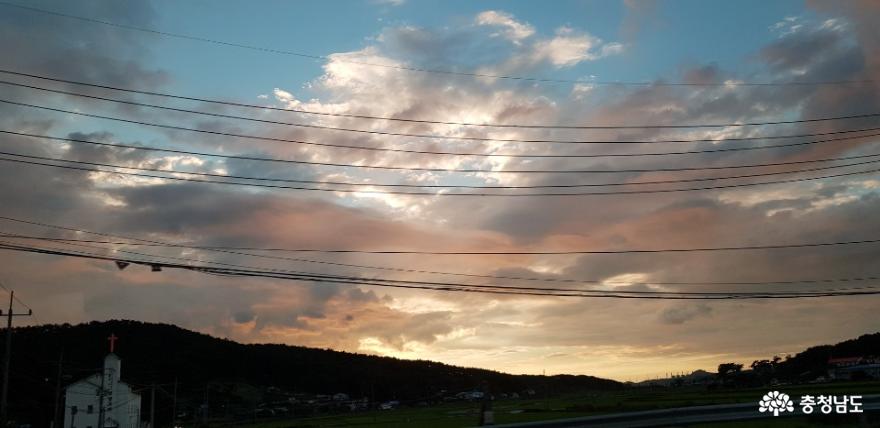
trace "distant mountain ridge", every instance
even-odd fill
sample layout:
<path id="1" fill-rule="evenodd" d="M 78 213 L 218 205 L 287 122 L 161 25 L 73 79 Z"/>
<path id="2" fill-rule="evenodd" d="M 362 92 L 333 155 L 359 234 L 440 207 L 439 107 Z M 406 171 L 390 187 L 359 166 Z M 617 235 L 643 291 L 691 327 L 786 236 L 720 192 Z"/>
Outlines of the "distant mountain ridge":
<path id="1" fill-rule="evenodd" d="M 122 360 L 122 380 L 142 389 L 157 382 L 168 392 L 176 378 L 180 396 L 191 401 L 211 394 L 232 396 L 230 388 L 257 390 L 273 387 L 277 390 L 317 394 L 345 393 L 353 397 L 364 397 L 374 400 L 420 400 L 447 392 L 476 390 L 485 382 L 492 392 L 552 391 L 558 392 L 621 388 L 622 384 L 616 381 L 583 375 L 534 376 L 508 374 L 489 370 L 459 367 L 430 361 L 407 360 L 337 351 L 276 344 L 243 344 L 187 330 L 173 325 L 120 320 L 70 325 L 48 325 L 18 328 L 14 330 L 12 367 L 17 376 L 11 376 L 11 390 L 22 392 L 12 397 L 13 412 L 37 409 L 44 415 L 51 413 L 60 354 L 63 348 L 63 384 L 69 383 L 96 371 L 108 350 L 107 338 L 111 333 L 117 335 L 116 352 Z"/>
<path id="2" fill-rule="evenodd" d="M 177 383 L 178 409 L 196 409 L 208 402 L 213 412 L 250 408 L 275 400 L 288 400 L 294 395 L 313 396 L 343 393 L 354 399 L 365 398 L 374 403 L 390 400 L 411 404 L 440 400 L 458 392 L 478 390 L 485 383 L 493 394 L 532 394 L 537 395 L 624 388 L 624 384 L 611 380 L 582 375 L 537 376 L 508 374 L 489 370 L 459 367 L 431 361 L 398 359 L 337 351 L 276 344 L 243 344 L 184 329 L 173 325 L 120 320 L 70 325 L 48 325 L 18 328 L 14 331 L 12 368 L 10 380 L 10 413 L 16 421 L 31 423 L 34 428 L 48 426 L 54 403 L 59 358 L 63 349 L 62 386 L 96 372 L 108 350 L 107 336 L 117 335 L 116 352 L 122 359 L 122 379 L 147 396 L 153 383 L 158 384 L 157 405 L 168 409 L 159 416 L 161 420 L 170 408 L 173 385 Z M 814 346 L 778 363 L 775 374 L 780 380 L 806 380 L 825 374 L 829 358 L 880 355 L 880 332 L 831 345 Z M 6 344 L 0 339 L 0 352 Z"/>
<path id="3" fill-rule="evenodd" d="M 829 360 L 834 359 L 853 357 L 880 357 L 880 332 L 864 335 L 832 345 L 819 345 L 810 347 L 794 355 L 788 355 L 768 356 L 767 360 L 751 362 L 753 364 L 762 362 L 771 369 L 769 373 L 757 373 L 748 361 L 740 361 L 747 375 L 752 377 L 745 382 L 753 386 L 771 380 L 791 383 L 806 382 L 826 377 L 830 367 Z M 697 384 L 712 380 L 716 377 L 716 373 L 702 370 L 697 370 L 689 374 L 677 375 L 668 378 L 658 379 L 651 379 L 636 383 L 638 385 L 651 385 L 670 386 L 678 384 Z"/>

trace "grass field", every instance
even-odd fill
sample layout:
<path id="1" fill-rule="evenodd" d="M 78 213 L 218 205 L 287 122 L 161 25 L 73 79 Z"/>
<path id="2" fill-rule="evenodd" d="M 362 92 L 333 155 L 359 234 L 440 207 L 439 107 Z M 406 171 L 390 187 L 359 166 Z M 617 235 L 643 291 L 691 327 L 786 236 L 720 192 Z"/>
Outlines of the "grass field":
<path id="1" fill-rule="evenodd" d="M 587 393 L 554 397 L 546 399 L 499 400 L 493 403 L 496 423 L 514 423 L 633 411 L 717 404 L 757 402 L 768 388 L 709 391 L 702 388 L 682 388 L 655 390 L 633 388 L 620 391 Z M 376 411 L 270 421 L 239 425 L 246 428 L 366 427 L 411 427 L 446 428 L 476 426 L 478 421 L 479 403 L 450 403 L 436 406 L 416 408 L 404 408 L 388 411 Z M 775 388 L 792 396 L 796 401 L 802 395 L 859 395 L 880 394 L 880 382 L 866 382 L 783 386 Z M 841 426 L 852 426 L 853 418 L 820 415 L 809 418 L 797 418 L 704 425 L 728 428 L 753 427 L 806 427 L 836 425 Z"/>

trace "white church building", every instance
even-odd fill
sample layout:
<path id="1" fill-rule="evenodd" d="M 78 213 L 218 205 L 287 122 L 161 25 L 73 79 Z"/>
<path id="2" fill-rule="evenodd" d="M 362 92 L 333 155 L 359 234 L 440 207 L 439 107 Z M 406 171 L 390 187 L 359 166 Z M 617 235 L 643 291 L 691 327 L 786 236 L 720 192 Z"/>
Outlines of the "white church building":
<path id="1" fill-rule="evenodd" d="M 141 397 L 127 384 L 120 381 L 121 375 L 121 359 L 113 353 L 116 337 L 112 334 L 108 339 L 110 343 L 110 352 L 104 359 L 102 373 L 97 373 L 73 383 L 66 387 L 65 396 L 64 428 L 140 428 L 141 412 Z M 102 416 L 104 423 L 100 423 Z"/>

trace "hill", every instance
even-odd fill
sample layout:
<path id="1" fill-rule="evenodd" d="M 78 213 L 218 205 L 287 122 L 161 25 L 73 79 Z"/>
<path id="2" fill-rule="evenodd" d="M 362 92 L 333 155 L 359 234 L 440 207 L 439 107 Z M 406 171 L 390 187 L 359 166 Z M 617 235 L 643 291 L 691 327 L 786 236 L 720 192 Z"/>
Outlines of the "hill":
<path id="1" fill-rule="evenodd" d="M 513 375 L 495 371 L 454 366 L 430 361 L 417 361 L 277 344 L 242 344 L 183 329 L 172 325 L 120 320 L 69 325 L 46 325 L 14 329 L 14 347 L 10 385 L 10 414 L 17 422 L 30 424 L 35 428 L 48 427 L 52 415 L 59 369 L 58 360 L 63 349 L 61 386 L 97 372 L 107 349 L 107 337 L 112 333 L 119 337 L 116 353 L 122 358 L 122 379 L 143 393 L 144 409 L 148 409 L 151 386 L 156 383 L 157 423 L 167 425 L 176 385 L 177 409 L 188 414 L 187 419 L 198 413 L 216 417 L 235 418 L 254 413 L 264 405 L 275 406 L 282 404 L 298 414 L 341 410 L 340 405 L 324 395 L 343 393 L 354 399 L 366 398 L 372 404 L 397 399 L 405 405 L 417 405 L 451 399 L 459 392 L 476 390 L 486 383 L 494 394 L 538 395 L 623 388 L 619 382 L 588 376 L 549 376 Z M 880 332 L 835 344 L 811 347 L 793 356 L 773 361 L 773 378 L 797 384 L 826 374 L 829 358 L 880 355 Z M 743 373 L 743 386 L 761 381 L 750 371 Z M 5 344 L 0 340 L 0 352 Z"/>
<path id="2" fill-rule="evenodd" d="M 822 345 L 811 347 L 791 357 L 780 361 L 778 365 L 778 378 L 791 382 L 813 379 L 817 377 L 826 375 L 828 368 L 828 360 L 834 358 L 880 356 L 880 332 L 868 334 L 832 345 Z"/>
<path id="3" fill-rule="evenodd" d="M 666 386 L 723 384 L 728 387 L 739 387 L 768 385 L 775 383 L 784 383 L 793 384 L 828 380 L 829 360 L 833 358 L 866 357 L 871 360 L 880 357 L 880 333 L 872 333 L 831 345 L 820 345 L 811 347 L 794 355 L 774 356 L 769 359 L 754 361 L 750 364 L 732 363 L 725 363 L 721 366 L 735 366 L 736 373 L 729 374 L 722 379 L 718 374 L 700 370 L 696 370 L 690 374 L 674 376 L 670 378 L 646 380 L 633 385 L 648 386 Z"/>
<path id="4" fill-rule="evenodd" d="M 182 409 L 196 409 L 208 402 L 213 412 L 234 413 L 272 399 L 287 399 L 294 394 L 325 394 L 344 393 L 354 398 L 366 397 L 372 402 L 393 400 L 417 402 L 440 399 L 458 392 L 478 389 L 484 381 L 496 393 L 560 392 L 618 388 L 623 385 L 615 381 L 588 376 L 550 376 L 513 375 L 489 370 L 459 367 L 430 361 L 417 361 L 277 344 L 242 344 L 187 330 L 171 325 L 119 320 L 71 325 L 47 325 L 14 329 L 12 372 L 10 379 L 11 415 L 36 427 L 47 426 L 52 413 L 60 353 L 63 349 L 62 384 L 69 383 L 97 371 L 108 348 L 107 337 L 112 333 L 119 337 L 115 348 L 122 361 L 122 380 L 147 391 L 153 383 L 160 384 L 156 405 L 169 405 L 175 379 L 178 387 L 178 406 Z"/>

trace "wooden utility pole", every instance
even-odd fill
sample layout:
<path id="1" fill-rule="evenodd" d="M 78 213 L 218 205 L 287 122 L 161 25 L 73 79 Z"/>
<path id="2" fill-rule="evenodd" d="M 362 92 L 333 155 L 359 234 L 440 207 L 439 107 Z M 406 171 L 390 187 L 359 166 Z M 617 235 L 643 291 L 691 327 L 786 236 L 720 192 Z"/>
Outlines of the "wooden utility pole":
<path id="1" fill-rule="evenodd" d="M 172 414 L 172 422 L 173 428 L 177 428 L 177 398 L 178 380 L 175 376 L 173 393 Z"/>
<path id="2" fill-rule="evenodd" d="M 64 352 L 62 348 L 59 357 L 58 364 L 58 368 L 56 378 L 56 382 L 55 395 L 53 416 L 52 423 L 53 428 L 57 427 L 59 428 L 63 427 L 63 420 L 59 421 L 59 416 L 61 392 L 62 374 L 62 368 Z"/>
<path id="3" fill-rule="evenodd" d="M 4 361 L 4 371 L 2 387 L 2 396 L 0 396 L 0 427 L 6 427 L 8 423 L 8 389 L 11 356 L 12 336 L 12 321 L 14 316 L 31 316 L 33 311 L 29 309 L 27 313 L 14 313 L 12 308 L 14 297 L 14 291 L 10 291 L 10 295 L 8 311 L 5 315 L 7 318 L 6 341 Z M 2 309 L 0 315 L 3 315 Z"/>
<path id="4" fill-rule="evenodd" d="M 494 425 L 494 412 L 492 408 L 492 403 L 488 381 L 489 380 L 482 381 L 481 390 L 483 393 L 480 414 L 479 426 L 483 426 Z"/>
<path id="5" fill-rule="evenodd" d="M 99 390 L 99 402 L 98 409 L 99 419 L 97 424 L 98 428 L 104 428 L 105 416 L 104 400 L 105 390 L 105 380 L 107 371 L 106 367 L 102 366 L 101 371 L 101 380 Z"/>
<path id="6" fill-rule="evenodd" d="M 150 410 L 150 428 L 155 428 L 155 405 L 156 393 L 155 395 L 156 388 L 155 381 L 151 386 Z"/>
<path id="7" fill-rule="evenodd" d="M 113 376 L 117 375 L 112 367 L 110 369 L 104 365 L 101 370 L 101 379 L 99 397 L 99 413 L 98 428 L 104 428 L 105 426 L 106 416 L 104 404 L 104 397 L 107 391 L 106 390 L 107 386 L 104 379 L 109 377 L 110 384 L 109 386 L 112 398 L 115 382 Z M 115 343 L 118 338 L 112 331 L 111 334 L 107 339 L 110 344 L 109 346 L 110 354 L 113 354 L 115 350 Z"/>

